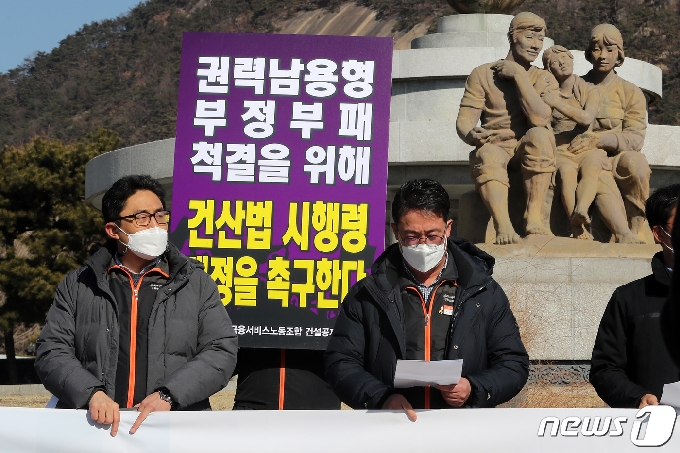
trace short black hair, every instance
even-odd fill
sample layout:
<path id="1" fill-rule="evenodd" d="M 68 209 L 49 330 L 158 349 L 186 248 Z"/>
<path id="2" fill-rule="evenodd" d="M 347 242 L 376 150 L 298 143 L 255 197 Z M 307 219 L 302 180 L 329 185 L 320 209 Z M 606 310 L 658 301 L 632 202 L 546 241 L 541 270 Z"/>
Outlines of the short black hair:
<path id="1" fill-rule="evenodd" d="M 416 179 L 404 183 L 396 193 L 392 206 L 392 217 L 394 223 L 398 223 L 403 215 L 412 210 L 419 210 L 434 214 L 446 221 L 449 219 L 450 204 L 450 199 L 448 194 L 441 184 L 431 179 Z"/>
<path id="2" fill-rule="evenodd" d="M 147 190 L 153 192 L 161 201 L 164 209 L 166 208 L 165 199 L 166 194 L 161 184 L 155 179 L 148 175 L 131 175 L 122 177 L 118 180 L 107 190 L 102 199 L 102 213 L 105 222 L 112 222 L 119 218 L 127 200 L 138 191 L 143 190 Z"/>
<path id="3" fill-rule="evenodd" d="M 665 225 L 668 221 L 672 214 L 673 209 L 677 204 L 680 197 L 680 184 L 674 184 L 659 188 L 653 192 L 646 202 L 646 215 L 650 228 L 656 225 Z"/>

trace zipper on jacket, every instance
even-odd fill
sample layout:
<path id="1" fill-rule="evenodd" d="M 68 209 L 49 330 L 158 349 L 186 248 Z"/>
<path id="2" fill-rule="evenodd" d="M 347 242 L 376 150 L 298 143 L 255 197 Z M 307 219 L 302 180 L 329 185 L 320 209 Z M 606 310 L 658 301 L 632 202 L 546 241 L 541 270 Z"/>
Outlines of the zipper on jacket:
<path id="1" fill-rule="evenodd" d="M 285 354 L 285 349 L 280 349 L 280 374 L 278 408 L 278 410 L 284 410 L 285 392 L 286 367 Z"/>
<path id="2" fill-rule="evenodd" d="M 421 302 L 421 306 L 423 310 L 424 318 L 424 361 L 430 361 L 431 357 L 431 327 L 430 323 L 431 315 L 434 304 L 434 300 L 437 290 L 448 280 L 442 280 L 433 290 L 430 295 L 429 308 L 426 304 L 420 292 L 415 286 L 408 286 L 404 289 L 409 289 L 414 290 L 419 297 Z M 430 393 L 430 386 L 425 386 L 424 389 L 425 394 L 424 405 L 424 409 L 430 409 L 431 402 Z"/>
<path id="3" fill-rule="evenodd" d="M 114 265 L 110 269 L 114 268 L 122 270 L 128 277 L 132 293 L 132 297 L 130 313 L 130 350 L 129 355 L 130 357 L 128 383 L 128 391 L 126 403 L 126 408 L 132 408 L 134 404 L 134 397 L 136 381 L 136 352 L 137 326 L 138 304 L 138 299 L 139 289 L 146 275 L 153 271 L 158 271 L 167 278 L 167 275 L 159 268 L 153 268 L 141 276 L 136 286 L 134 284 L 133 278 L 123 266 Z"/>
<path id="4" fill-rule="evenodd" d="M 138 302 L 139 285 L 144 277 L 142 276 L 136 288 L 133 285 L 132 302 L 130 316 L 130 359 L 128 383 L 127 408 L 133 407 L 134 399 L 134 394 L 136 382 L 136 348 L 137 326 Z M 130 281 L 132 286 L 132 280 L 130 276 Z"/>

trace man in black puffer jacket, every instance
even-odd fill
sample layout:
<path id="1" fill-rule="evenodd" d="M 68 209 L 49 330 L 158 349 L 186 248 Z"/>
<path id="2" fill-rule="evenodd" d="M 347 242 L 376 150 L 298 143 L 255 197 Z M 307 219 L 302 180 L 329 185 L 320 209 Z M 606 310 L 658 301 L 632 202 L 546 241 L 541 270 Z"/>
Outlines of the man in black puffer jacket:
<path id="1" fill-rule="evenodd" d="M 466 240 L 450 238 L 449 197 L 440 184 L 430 180 L 416 180 L 405 183 L 396 194 L 392 209 L 393 230 L 399 242 L 389 247 L 374 263 L 371 275 L 357 283 L 345 298 L 325 355 L 326 377 L 340 399 L 354 408 L 383 409 L 404 409 L 411 420 L 417 418 L 413 408 L 490 407 L 507 402 L 519 392 L 527 381 L 529 360 L 507 298 L 500 286 L 491 277 L 494 259 Z M 456 385 L 399 389 L 393 387 L 397 359 L 418 360 L 446 360 L 463 359 L 462 377 Z"/>
<path id="2" fill-rule="evenodd" d="M 653 256 L 651 264 L 653 274 L 617 288 L 614 292 L 602 317 L 592 353 L 590 381 L 601 398 L 612 407 L 640 408 L 659 404 L 664 384 L 680 381 L 680 367 L 677 360 L 678 327 L 674 312 L 674 303 L 668 301 L 674 256 L 671 238 L 678 200 L 680 196 L 680 183 L 657 189 L 646 202 L 646 216 L 656 241 L 662 245 L 662 250 Z"/>

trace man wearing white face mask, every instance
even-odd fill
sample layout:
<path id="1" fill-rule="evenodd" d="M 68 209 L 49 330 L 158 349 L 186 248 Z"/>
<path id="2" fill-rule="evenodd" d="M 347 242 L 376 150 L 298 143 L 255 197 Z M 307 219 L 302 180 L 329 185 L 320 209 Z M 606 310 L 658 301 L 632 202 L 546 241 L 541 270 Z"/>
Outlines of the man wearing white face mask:
<path id="1" fill-rule="evenodd" d="M 370 275 L 353 286 L 344 301 L 325 355 L 326 377 L 340 399 L 353 408 L 404 410 L 411 421 L 416 419 L 415 408 L 492 407 L 507 401 L 519 392 L 527 380 L 529 359 L 520 337 L 518 327 L 504 292 L 491 276 L 494 259 L 468 241 L 451 237 L 450 203 L 448 194 L 440 184 L 431 180 L 415 180 L 405 183 L 397 192 L 392 206 L 393 230 L 398 243 L 389 247 L 375 262 Z M 393 384 L 397 359 L 433 361 L 463 359 L 462 379 L 455 385 L 394 389 Z"/>
<path id="2" fill-rule="evenodd" d="M 85 266 L 70 273 L 59 285 L 44 328 L 38 340 L 35 367 L 45 387 L 59 399 L 58 408 L 87 408 L 93 420 L 111 426 L 111 436 L 117 435 L 120 408 L 136 408 L 140 413 L 130 432 L 134 433 L 150 412 L 158 411 L 210 409 L 208 397 L 225 387 L 231 377 L 236 362 L 237 338 L 213 280 L 204 272 L 201 264 L 187 258 L 168 242 L 169 213 L 165 206 L 165 193 L 160 183 L 147 175 L 134 175 L 119 179 L 103 196 L 102 205 L 106 235 L 111 239 L 92 256 Z"/>
<path id="3" fill-rule="evenodd" d="M 672 310 L 668 301 L 673 273 L 674 251 L 671 238 L 680 192 L 680 183 L 657 189 L 646 202 L 646 216 L 656 242 L 661 244 L 661 250 L 653 256 L 651 262 L 652 274 L 616 289 L 610 300 L 601 320 L 592 354 L 590 380 L 600 397 L 610 406 L 638 408 L 659 404 L 664 384 L 680 380 L 680 369 L 673 357 L 676 346 L 672 343 L 677 342 L 667 332 L 677 332 L 678 328 L 672 320 Z"/>

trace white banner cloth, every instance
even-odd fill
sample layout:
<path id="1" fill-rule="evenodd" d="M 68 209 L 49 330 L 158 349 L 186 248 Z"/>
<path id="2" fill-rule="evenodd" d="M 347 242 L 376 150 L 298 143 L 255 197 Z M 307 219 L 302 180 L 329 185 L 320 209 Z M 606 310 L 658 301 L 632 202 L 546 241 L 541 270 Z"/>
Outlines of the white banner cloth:
<path id="1" fill-rule="evenodd" d="M 115 438 L 109 437 L 110 428 L 92 424 L 84 410 L 0 408 L 0 453 L 63 452 L 141 452 L 278 452 L 335 452 L 342 453 L 478 451 L 573 453 L 604 452 L 680 451 L 680 433 L 670 436 L 667 409 L 673 412 L 670 428 L 672 434 L 676 413 L 670 406 L 654 406 L 661 409 L 645 415 L 636 410 L 608 409 L 487 409 L 465 410 L 420 410 L 417 422 L 410 422 L 402 412 L 382 411 L 224 411 L 152 413 L 134 436 L 127 433 L 137 417 L 135 412 L 122 412 L 119 433 Z M 659 443 L 670 437 L 660 448 L 641 448 L 633 443 L 631 432 L 637 432 L 636 442 Z M 602 422 L 596 435 L 588 435 L 594 421 Z M 622 427 L 620 435 L 615 425 Z M 584 421 L 587 426 L 583 436 Z"/>

